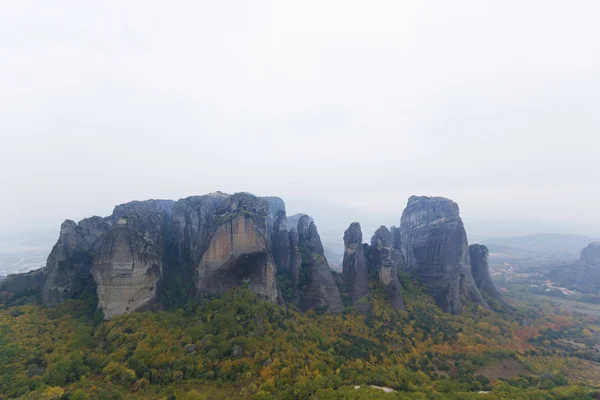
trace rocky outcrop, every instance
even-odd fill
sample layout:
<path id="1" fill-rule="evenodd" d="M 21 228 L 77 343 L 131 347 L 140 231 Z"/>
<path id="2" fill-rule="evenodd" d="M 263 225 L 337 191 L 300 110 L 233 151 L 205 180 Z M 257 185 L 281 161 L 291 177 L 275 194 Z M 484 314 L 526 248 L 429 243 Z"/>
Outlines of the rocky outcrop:
<path id="1" fill-rule="evenodd" d="M 20 295 L 30 293 L 34 294 L 40 291 L 45 279 L 45 274 L 43 269 L 39 269 L 37 270 L 21 274 L 10 275 L 0 280 L 0 293 L 6 292 L 15 295 Z"/>
<path id="2" fill-rule="evenodd" d="M 495 306 L 496 309 L 508 308 L 509 306 L 496 288 L 491 279 L 489 272 L 489 265 L 488 261 L 489 251 L 487 247 L 483 245 L 476 244 L 469 246 L 471 270 L 473 278 L 477 287 L 487 300 L 490 305 Z"/>
<path id="3" fill-rule="evenodd" d="M 253 292 L 270 301 L 276 302 L 278 297 L 277 285 L 275 276 L 276 268 L 269 247 L 267 236 L 267 217 L 269 210 L 269 205 L 265 200 L 246 193 L 240 193 L 228 197 L 215 211 L 213 232 L 206 251 L 202 256 L 197 271 L 197 289 L 199 293 L 221 294 L 235 286 L 245 282 Z"/>
<path id="4" fill-rule="evenodd" d="M 287 226 L 286 210 L 280 210 L 273 226 L 271 236 L 271 247 L 274 260 L 278 268 L 289 272 L 291 268 L 291 261 L 292 253 L 290 237 L 286 228 Z"/>
<path id="5" fill-rule="evenodd" d="M 115 221 L 123 217 L 131 211 L 136 210 L 140 210 L 151 211 L 156 213 L 160 213 L 164 212 L 170 214 L 175 204 L 175 201 L 171 200 L 153 199 L 142 201 L 133 201 L 115 206 L 112 214 L 110 218 Z"/>
<path id="6" fill-rule="evenodd" d="M 600 266 L 600 242 L 589 243 L 589 245 L 581 251 L 580 260 L 582 262 L 596 265 Z"/>
<path id="7" fill-rule="evenodd" d="M 274 226 L 278 217 L 280 212 L 285 212 L 285 203 L 281 198 L 272 196 L 265 197 L 260 197 L 267 202 L 268 206 L 267 217 L 267 238 L 270 239 L 272 234 L 274 231 Z M 283 225 L 283 229 L 287 229 L 287 225 Z"/>
<path id="8" fill-rule="evenodd" d="M 338 288 L 336 285 L 335 280 L 324 255 L 324 250 L 315 223 L 311 222 L 311 218 L 305 215 L 299 218 L 298 225 L 299 247 L 302 259 L 299 284 L 301 287 L 299 297 L 299 308 L 303 311 L 320 307 L 326 307 L 329 312 L 342 312 L 343 306 Z"/>
<path id="9" fill-rule="evenodd" d="M 409 200 L 407 206 L 402 215 L 400 229 L 400 241 L 401 249 L 406 261 L 406 268 L 417 276 L 429 290 L 439 307 L 448 312 L 458 315 L 462 310 L 461 297 L 465 297 L 489 310 L 489 306 L 480 293 L 472 277 L 467 238 L 463 223 L 459 215 L 459 209 L 457 204 L 451 200 L 439 197 L 422 197 L 412 196 Z"/>
<path id="10" fill-rule="evenodd" d="M 289 233 L 291 256 L 290 263 L 290 271 L 292 291 L 292 297 L 291 299 L 294 304 L 297 304 L 299 300 L 299 277 L 300 269 L 302 265 L 302 258 L 299 246 L 299 236 L 298 232 L 296 228 L 290 230 Z"/>
<path id="11" fill-rule="evenodd" d="M 164 219 L 162 214 L 141 209 L 134 209 L 117 220 L 103 237 L 92 268 L 92 274 L 97 285 L 98 305 L 104 312 L 106 318 L 152 306 L 157 298 L 157 286 L 162 274 L 163 262 L 163 237 Z"/>
<path id="12" fill-rule="evenodd" d="M 571 264 L 557 266 L 547 272 L 547 278 L 553 280 L 557 285 L 588 294 L 597 294 L 600 290 L 600 242 L 594 242 L 585 247 L 580 254 L 580 258 Z"/>
<path id="13" fill-rule="evenodd" d="M 297 229 L 298 224 L 301 218 L 305 216 L 308 218 L 308 222 L 314 222 L 314 219 L 306 214 L 298 213 L 287 217 L 287 227 L 288 231 L 292 230 L 293 229 Z"/>
<path id="14" fill-rule="evenodd" d="M 345 248 L 343 259 L 342 274 L 346 289 L 350 295 L 353 306 L 360 312 L 365 313 L 369 312 L 369 286 L 367 265 L 363 248 L 361 227 L 359 223 L 353 222 L 345 232 L 343 237 Z"/>
<path id="15" fill-rule="evenodd" d="M 51 304 L 60 303 L 68 299 L 76 297 L 93 283 L 91 271 L 94 258 L 97 253 L 100 240 L 108 230 L 110 226 L 102 217 L 92 217 L 82 220 L 77 224 L 73 221 L 67 220 L 62 224 L 58 240 L 48 257 L 45 272 L 46 276 L 41 289 L 42 297 L 45 304 Z"/>
<path id="16" fill-rule="evenodd" d="M 405 305 L 402 294 L 402 289 L 397 272 L 402 260 L 402 256 L 400 252 L 393 247 L 394 243 L 394 239 L 391 232 L 385 226 L 381 226 L 375 233 L 371 239 L 371 253 L 373 260 L 373 266 L 377 272 L 380 281 L 383 285 L 389 300 L 392 305 L 396 310 L 405 309 Z"/>

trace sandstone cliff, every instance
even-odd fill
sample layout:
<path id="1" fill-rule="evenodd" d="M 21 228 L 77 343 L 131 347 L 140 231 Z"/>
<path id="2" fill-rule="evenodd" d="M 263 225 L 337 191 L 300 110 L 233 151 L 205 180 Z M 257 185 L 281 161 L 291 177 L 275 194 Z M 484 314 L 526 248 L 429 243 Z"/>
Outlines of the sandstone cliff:
<path id="1" fill-rule="evenodd" d="M 299 247 L 302 259 L 302 265 L 300 275 L 300 283 L 301 288 L 300 292 L 299 307 L 302 311 L 319 307 L 325 307 L 331 312 L 342 312 L 343 306 L 339 291 L 332 273 L 325 257 L 323 247 L 315 223 L 311 222 L 311 218 L 305 215 L 298 220 Z"/>
<path id="2" fill-rule="evenodd" d="M 163 236 L 164 219 L 160 213 L 139 209 L 134 209 L 117 220 L 103 237 L 92 268 L 92 273 L 97 286 L 98 304 L 103 310 L 106 318 L 148 307 L 157 299 L 157 286 L 162 274 Z"/>
<path id="3" fill-rule="evenodd" d="M 372 254 L 373 262 L 373 266 L 377 272 L 380 281 L 383 285 L 387 294 L 389 301 L 396 310 L 405 309 L 405 305 L 402 294 L 402 288 L 399 280 L 397 271 L 402 263 L 402 254 L 393 247 L 394 239 L 391 232 L 385 226 L 381 226 L 375 233 L 371 239 L 370 253 Z"/>
<path id="4" fill-rule="evenodd" d="M 406 261 L 406 268 L 418 276 L 431 293 L 439 307 L 448 312 L 458 315 L 462 310 L 461 295 L 486 308 L 490 308 L 480 293 L 472 277 L 466 233 L 459 212 L 458 205 L 451 200 L 439 197 L 422 197 L 412 196 L 409 200 L 407 206 L 402 215 L 400 229 L 400 241 L 401 249 Z"/>
<path id="5" fill-rule="evenodd" d="M 345 232 L 343 237 L 345 248 L 343 259 L 342 275 L 344 280 L 346 289 L 350 295 L 353 306 L 362 313 L 366 313 L 370 310 L 369 303 L 369 286 L 367 265 L 363 248 L 361 227 L 359 223 L 353 222 Z"/>
<path id="6" fill-rule="evenodd" d="M 216 210 L 212 235 L 206 251 L 202 256 L 197 271 L 197 289 L 199 293 L 220 294 L 241 283 L 247 283 L 251 290 L 266 299 L 276 302 L 278 298 L 275 263 L 271 254 L 267 237 L 267 217 L 270 209 L 267 201 L 245 193 L 241 193 L 230 196 Z"/>

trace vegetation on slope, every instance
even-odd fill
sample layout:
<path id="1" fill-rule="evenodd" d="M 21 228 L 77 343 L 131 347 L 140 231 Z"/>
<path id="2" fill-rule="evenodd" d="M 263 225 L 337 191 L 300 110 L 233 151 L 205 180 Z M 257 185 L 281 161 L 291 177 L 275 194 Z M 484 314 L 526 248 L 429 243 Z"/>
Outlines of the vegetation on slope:
<path id="1" fill-rule="evenodd" d="M 156 313 L 145 312 L 119 316 L 105 322 L 94 306 L 96 300 L 92 294 L 48 309 L 26 299 L 5 298 L 0 313 L 0 398 L 61 399 L 118 399 L 122 398 L 207 399 L 233 398 L 264 399 L 480 399 L 480 391 L 487 391 L 486 399 L 593 399 L 599 394 L 591 381 L 565 375 L 561 368 L 584 360 L 570 358 L 558 347 L 545 344 L 557 336 L 546 329 L 576 329 L 577 320 L 558 320 L 526 310 L 516 315 L 497 314 L 476 306 L 468 307 L 461 316 L 451 316 L 440 311 L 409 275 L 401 274 L 408 307 L 407 312 L 396 312 L 388 304 L 380 287 L 372 285 L 371 315 L 363 316 L 349 308 L 342 314 L 301 313 L 260 300 L 246 288 L 240 288 L 200 305 Z M 492 379 L 480 374 L 485 365 L 518 363 L 528 373 Z M 522 327 L 517 321 L 527 318 L 541 328 Z M 386 393 L 370 385 L 395 389 L 394 393 Z"/>

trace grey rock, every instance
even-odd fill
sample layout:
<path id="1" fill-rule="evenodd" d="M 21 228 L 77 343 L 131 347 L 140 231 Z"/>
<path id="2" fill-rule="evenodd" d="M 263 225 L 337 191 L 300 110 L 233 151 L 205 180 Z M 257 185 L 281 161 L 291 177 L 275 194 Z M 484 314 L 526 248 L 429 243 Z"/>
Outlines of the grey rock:
<path id="1" fill-rule="evenodd" d="M 274 231 L 274 226 L 280 212 L 285 212 L 285 202 L 281 198 L 273 196 L 269 196 L 265 197 L 260 197 L 267 202 L 268 206 L 267 219 L 267 238 L 271 239 L 271 236 Z M 285 229 L 287 229 L 286 225 L 281 226 Z"/>
<path id="2" fill-rule="evenodd" d="M 171 200 L 153 199 L 142 201 L 133 201 L 115 206 L 111 218 L 114 222 L 126 215 L 130 212 L 134 210 L 140 210 L 151 211 L 156 213 L 160 213 L 165 212 L 170 215 L 175 204 L 175 201 Z"/>
<path id="3" fill-rule="evenodd" d="M 197 349 L 197 348 L 196 344 L 189 344 L 185 346 L 184 347 L 184 351 L 188 354 L 194 353 Z"/>
<path id="4" fill-rule="evenodd" d="M 489 251 L 487 247 L 483 245 L 475 244 L 469 247 L 471 266 L 471 270 L 473 278 L 477 287 L 483 295 L 495 300 L 501 309 L 505 309 L 510 308 L 491 280 L 489 272 L 489 265 L 488 261 Z M 494 304 L 494 302 L 490 300 L 489 304 Z"/>
<path id="5" fill-rule="evenodd" d="M 290 275 L 291 269 L 291 262 L 292 252 L 289 234 L 286 228 L 287 226 L 287 220 L 285 210 L 280 210 L 275 221 L 271 235 L 271 247 L 273 258 L 278 269 L 283 271 L 288 275 Z"/>
<path id="6" fill-rule="evenodd" d="M 157 298 L 157 285 L 162 274 L 163 244 L 162 236 L 164 220 L 162 215 L 158 213 L 141 209 L 135 209 L 116 221 L 103 237 L 99 249 L 98 254 L 93 263 L 92 272 L 97 286 L 98 304 L 103 311 L 106 319 L 116 315 L 130 312 L 151 306 Z"/>
<path id="7" fill-rule="evenodd" d="M 298 213 L 287 217 L 287 230 L 289 231 L 293 229 L 297 229 L 300 218 L 305 217 L 309 218 L 308 219 L 308 223 L 314 222 L 314 219 L 306 214 Z"/>
<path id="8" fill-rule="evenodd" d="M 197 293 L 221 294 L 236 286 L 246 282 L 252 291 L 265 299 L 276 302 L 279 295 L 275 276 L 276 268 L 269 246 L 267 238 L 267 228 L 266 224 L 269 207 L 265 200 L 246 193 L 238 193 L 227 198 L 215 211 L 213 232 L 209 244 L 200 261 L 197 271 Z"/>
<path id="9" fill-rule="evenodd" d="M 243 346 L 241 345 L 237 345 L 233 347 L 232 352 L 232 357 L 235 358 L 241 357 L 243 354 Z"/>
<path id="10" fill-rule="evenodd" d="M 307 216 L 302 216 L 298 223 L 299 247 L 302 259 L 302 269 L 300 281 L 301 289 L 299 303 L 299 308 L 303 311 L 322 306 L 327 307 L 328 311 L 333 312 L 342 312 L 343 306 L 339 291 L 334 278 L 324 255 L 323 247 L 315 223 Z"/>
<path id="11" fill-rule="evenodd" d="M 370 310 L 369 301 L 370 294 L 369 287 L 367 265 L 363 248 L 361 227 L 359 223 L 353 222 L 344 234 L 344 241 L 345 249 L 343 259 L 343 264 L 342 275 L 347 289 L 351 297 L 352 304 L 359 312 L 366 313 Z"/>
<path id="12" fill-rule="evenodd" d="M 479 291 L 472 277 L 467 238 L 463 223 L 459 215 L 459 209 L 457 204 L 449 199 L 438 197 L 422 197 L 412 196 L 409 200 L 407 206 L 402 215 L 400 229 L 400 239 L 401 249 L 406 261 L 406 268 L 417 276 L 429 290 L 438 306 L 444 310 L 453 314 L 459 314 L 462 310 L 461 295 L 486 308 L 490 308 Z"/>
<path id="13" fill-rule="evenodd" d="M 290 261 L 290 273 L 292 285 L 292 303 L 297 304 L 299 300 L 299 274 L 302 263 L 302 257 L 299 246 L 299 237 L 298 232 L 296 228 L 289 231 L 289 236 L 291 256 Z"/>
<path id="14" fill-rule="evenodd" d="M 76 297 L 94 281 L 91 272 L 93 260 L 97 253 L 101 238 L 109 229 L 110 225 L 101 217 L 92 217 L 82 220 L 77 224 L 69 219 L 63 222 L 58 240 L 48 257 L 45 271 L 47 276 L 42 286 L 42 299 L 45 304 L 60 303 L 68 299 Z"/>
<path id="15" fill-rule="evenodd" d="M 0 281 L 0 292 L 5 292 L 17 295 L 25 294 L 29 292 L 36 292 L 40 291 L 46 276 L 44 268 L 21 274 L 9 275 Z"/>
<path id="16" fill-rule="evenodd" d="M 384 226 L 380 226 L 371 239 L 371 253 L 373 257 L 374 268 L 377 270 L 380 281 L 384 287 L 389 300 L 392 305 L 396 310 L 405 309 L 405 304 L 403 298 L 401 285 L 398 276 L 398 269 L 401 263 L 402 255 L 399 250 L 394 248 L 394 238 L 389 230 Z"/>

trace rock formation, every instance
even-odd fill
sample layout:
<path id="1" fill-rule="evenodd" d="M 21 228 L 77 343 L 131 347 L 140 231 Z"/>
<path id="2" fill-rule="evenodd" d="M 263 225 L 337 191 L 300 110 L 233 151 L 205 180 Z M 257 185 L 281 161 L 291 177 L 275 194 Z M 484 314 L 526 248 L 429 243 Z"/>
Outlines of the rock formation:
<path id="1" fill-rule="evenodd" d="M 278 213 L 272 229 L 271 238 L 271 247 L 274 260 L 278 268 L 284 270 L 285 270 L 288 275 L 291 268 L 291 261 L 292 253 L 290 236 L 287 230 L 287 219 L 285 210 L 280 210 Z"/>
<path id="2" fill-rule="evenodd" d="M 589 245 L 581 251 L 580 260 L 582 262 L 596 265 L 600 265 L 600 242 L 589 243 Z"/>
<path id="3" fill-rule="evenodd" d="M 377 272 L 380 280 L 384 287 L 390 302 L 396 310 L 405 309 L 405 305 L 402 294 L 402 288 L 398 276 L 397 271 L 402 262 L 402 254 L 393 247 L 394 239 L 391 232 L 385 226 L 381 226 L 375 233 L 371 239 L 371 245 L 370 250 L 373 260 L 373 266 Z"/>
<path id="4" fill-rule="evenodd" d="M 409 200 L 407 206 L 402 215 L 400 229 L 400 245 L 406 261 L 406 268 L 418 276 L 431 293 L 439 307 L 448 312 L 458 315 L 462 310 L 461 295 L 484 307 L 489 308 L 478 289 L 472 277 L 466 233 L 459 212 L 458 205 L 451 200 L 439 197 L 422 197 L 412 196 Z"/>
<path id="5" fill-rule="evenodd" d="M 281 198 L 272 196 L 265 197 L 261 197 L 268 203 L 267 222 L 267 239 L 270 239 L 271 235 L 273 232 L 275 223 L 281 211 L 285 212 L 285 203 Z M 286 229 L 286 225 L 283 225 L 283 228 Z"/>
<path id="6" fill-rule="evenodd" d="M 306 214 L 299 213 L 291 216 L 287 217 L 287 228 L 289 232 L 293 229 L 297 229 L 298 224 L 300 219 L 301 218 L 305 216 L 308 218 L 309 223 L 314 221 L 314 219 Z"/>
<path id="7" fill-rule="evenodd" d="M 344 234 L 344 241 L 345 249 L 343 259 L 343 265 L 342 274 L 346 288 L 351 297 L 352 305 L 358 310 L 363 313 L 369 312 L 369 286 L 367 265 L 363 248 L 361 227 L 359 223 L 353 222 Z"/>
<path id="8" fill-rule="evenodd" d="M 121 217 L 114 223 L 103 237 L 91 272 L 97 285 L 98 305 L 103 309 L 106 319 L 116 315 L 149 307 L 157 299 L 157 286 L 162 274 L 163 260 L 163 236 L 164 221 L 162 215 L 154 211 L 149 211 L 142 209 L 134 209 Z"/>
<path id="9" fill-rule="evenodd" d="M 44 282 L 46 276 L 43 269 L 39 269 L 28 273 L 10 275 L 0 280 L 0 293 L 5 292 L 19 295 L 23 294 L 39 292 Z"/>
<path id="10" fill-rule="evenodd" d="M 276 268 L 269 247 L 267 236 L 267 217 L 270 209 L 267 201 L 245 193 L 239 193 L 229 197 L 217 208 L 215 215 L 213 233 L 206 251 L 201 258 L 198 268 L 197 289 L 199 293 L 220 294 L 245 281 L 253 292 L 266 299 L 276 302 L 278 297 L 276 277 Z"/>
<path id="11" fill-rule="evenodd" d="M 574 262 L 570 264 L 558 266 L 547 272 L 547 277 L 552 280 L 558 285 L 566 287 L 583 293 L 596 294 L 600 291 L 600 242 L 594 242 L 585 247 L 580 254 L 580 258 Z"/>
<path id="12" fill-rule="evenodd" d="M 67 220 L 62 224 L 58 240 L 47 259 L 44 282 L 41 289 L 42 297 L 45 304 L 60 303 L 70 298 L 76 297 L 93 282 L 91 271 L 94 258 L 97 253 L 100 240 L 108 230 L 110 225 L 101 217 L 92 217 L 82 220 L 77 224 L 73 221 Z"/>
<path id="13" fill-rule="evenodd" d="M 343 310 L 343 306 L 338 288 L 336 285 L 335 280 L 325 257 L 323 247 L 315 223 L 311 221 L 310 217 L 303 215 L 298 222 L 299 247 L 302 258 L 302 265 L 300 273 L 300 280 L 299 285 L 301 286 L 299 304 L 299 308 L 303 311 L 314 308 L 321 307 L 325 307 L 331 312 L 339 312 Z"/>
<path id="14" fill-rule="evenodd" d="M 495 301 L 500 308 L 508 308 L 509 306 L 497 290 L 490 277 L 489 272 L 488 256 L 489 254 L 488 248 L 483 245 L 475 244 L 468 247 L 469 249 L 472 275 L 476 285 L 480 292 L 487 298 L 490 305 L 494 305 Z"/>
<path id="15" fill-rule="evenodd" d="M 302 258 L 299 246 L 299 237 L 297 229 L 293 227 L 293 229 L 289 231 L 290 247 L 291 254 L 290 261 L 290 271 L 292 291 L 292 296 L 291 300 L 296 305 L 299 301 L 299 277 L 300 269 L 302 265 Z"/>
<path id="16" fill-rule="evenodd" d="M 176 202 L 172 200 L 150 199 L 151 200 L 139 201 L 133 201 L 115 206 L 112 214 L 109 218 L 115 221 L 121 218 L 131 211 L 136 210 L 140 210 L 152 211 L 158 213 L 164 212 L 170 214 Z"/>

